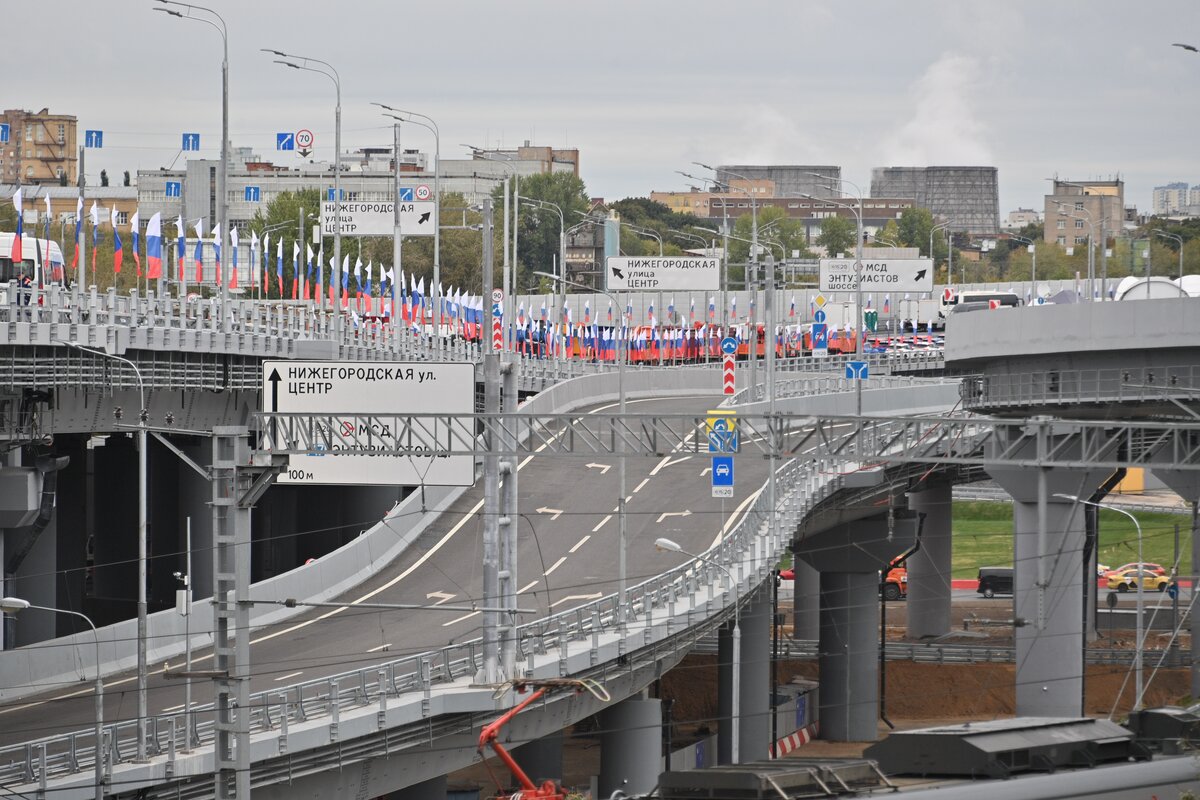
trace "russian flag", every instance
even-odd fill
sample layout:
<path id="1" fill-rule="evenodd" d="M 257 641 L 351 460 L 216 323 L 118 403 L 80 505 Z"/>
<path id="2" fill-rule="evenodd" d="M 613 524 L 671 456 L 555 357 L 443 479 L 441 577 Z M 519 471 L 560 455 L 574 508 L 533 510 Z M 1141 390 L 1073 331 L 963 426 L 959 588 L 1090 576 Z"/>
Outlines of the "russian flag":
<path id="1" fill-rule="evenodd" d="M 238 253 L 239 237 L 236 227 L 232 227 L 230 231 L 230 236 L 232 252 L 232 263 L 230 280 L 229 284 L 230 288 L 238 288 Z"/>
<path id="2" fill-rule="evenodd" d="M 279 291 L 279 297 L 282 301 L 284 297 L 283 288 L 283 240 L 280 236 L 276 250 L 277 267 L 276 272 Z"/>
<path id="3" fill-rule="evenodd" d="M 74 253 L 71 266 L 73 270 L 78 267 L 83 221 L 83 198 L 81 194 L 77 199 L 77 203 L 75 219 L 75 230 Z"/>
<path id="4" fill-rule="evenodd" d="M 266 297 L 269 293 L 269 261 L 270 257 L 269 232 L 265 232 L 262 241 L 263 252 L 262 293 Z"/>
<path id="5" fill-rule="evenodd" d="M 883 306 L 883 312 L 885 315 L 890 314 L 890 295 L 885 295 Z"/>
<path id="6" fill-rule="evenodd" d="M 221 241 L 220 223 L 218 222 L 214 227 L 212 232 L 215 263 L 215 284 L 219 287 L 222 282 L 221 253 Z"/>
<path id="7" fill-rule="evenodd" d="M 185 281 L 184 265 L 186 254 L 186 229 L 182 217 L 178 216 L 176 221 L 177 231 L 177 253 L 178 279 L 181 284 Z"/>
<path id="8" fill-rule="evenodd" d="M 197 237 L 196 247 L 194 253 L 194 259 L 196 267 L 196 282 L 199 286 L 203 281 L 202 263 L 203 257 L 203 218 L 199 218 L 194 226 Z"/>
<path id="9" fill-rule="evenodd" d="M 708 307 L 709 317 L 711 319 L 715 318 L 715 298 L 710 295 Z"/>
<path id="10" fill-rule="evenodd" d="M 136 210 L 130 219 L 132 246 L 132 254 L 135 261 L 136 274 L 139 279 L 142 275 L 139 251 L 140 220 L 138 211 Z"/>
<path id="11" fill-rule="evenodd" d="M 11 252 L 11 261 L 18 266 L 23 259 L 23 247 L 22 243 L 23 223 L 22 189 L 18 186 L 13 196 L 13 203 L 16 215 L 16 230 Z"/>
<path id="12" fill-rule="evenodd" d="M 162 278 L 162 246 L 161 223 L 161 213 L 157 212 L 149 220 L 146 233 L 147 267 L 147 278 L 153 280 Z"/>
<path id="13" fill-rule="evenodd" d="M 796 311 L 796 300 L 793 295 L 790 302 L 789 317 L 795 317 Z"/>
<path id="14" fill-rule="evenodd" d="M 121 271 L 123 256 L 122 242 L 117 229 L 117 212 L 114 206 L 110 211 L 110 219 L 113 231 L 114 250 L 113 255 L 113 269 L 114 275 L 119 274 Z"/>
<path id="15" fill-rule="evenodd" d="M 92 243 L 93 247 L 92 254 L 92 260 L 93 282 L 95 282 L 96 263 L 97 259 L 99 235 L 99 213 L 97 203 L 95 200 L 90 210 L 90 214 L 92 226 Z"/>
<path id="16" fill-rule="evenodd" d="M 293 242 L 293 269 L 292 292 L 292 299 L 295 300 L 299 299 L 299 278 L 301 270 L 300 267 L 301 263 L 300 258 L 300 248 L 298 240 Z"/>

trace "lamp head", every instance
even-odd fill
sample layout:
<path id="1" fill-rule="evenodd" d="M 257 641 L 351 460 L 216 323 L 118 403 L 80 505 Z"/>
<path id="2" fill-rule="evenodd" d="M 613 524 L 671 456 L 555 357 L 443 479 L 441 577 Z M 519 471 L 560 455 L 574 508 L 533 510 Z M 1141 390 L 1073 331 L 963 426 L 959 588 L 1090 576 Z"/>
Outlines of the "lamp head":
<path id="1" fill-rule="evenodd" d="M 14 613 L 29 608 L 31 604 L 28 601 L 21 598 L 11 596 L 0 598 L 0 612 L 7 612 Z"/>
<path id="2" fill-rule="evenodd" d="M 183 18 L 183 14 L 180 12 L 172 9 L 162 8 L 153 8 L 152 10 L 163 12 L 175 17 Z M 164 0 L 160 0 L 161 3 Z"/>
<path id="3" fill-rule="evenodd" d="M 682 549 L 679 544 L 670 539 L 664 537 L 660 537 L 655 540 L 655 548 L 660 551 L 677 552 L 682 552 Z"/>

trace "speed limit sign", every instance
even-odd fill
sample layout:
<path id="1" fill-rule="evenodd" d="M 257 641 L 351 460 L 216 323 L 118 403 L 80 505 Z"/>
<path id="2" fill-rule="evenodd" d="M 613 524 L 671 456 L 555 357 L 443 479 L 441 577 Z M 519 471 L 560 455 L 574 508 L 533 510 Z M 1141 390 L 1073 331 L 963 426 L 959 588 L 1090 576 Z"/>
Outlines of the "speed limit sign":
<path id="1" fill-rule="evenodd" d="M 415 190 L 415 196 L 418 201 L 424 201 L 429 200 L 431 194 L 429 186 L 425 185 L 418 185 Z"/>
<path id="2" fill-rule="evenodd" d="M 312 132 L 306 129 L 301 129 L 295 133 L 295 143 L 297 147 L 306 149 L 312 147 L 314 140 Z"/>

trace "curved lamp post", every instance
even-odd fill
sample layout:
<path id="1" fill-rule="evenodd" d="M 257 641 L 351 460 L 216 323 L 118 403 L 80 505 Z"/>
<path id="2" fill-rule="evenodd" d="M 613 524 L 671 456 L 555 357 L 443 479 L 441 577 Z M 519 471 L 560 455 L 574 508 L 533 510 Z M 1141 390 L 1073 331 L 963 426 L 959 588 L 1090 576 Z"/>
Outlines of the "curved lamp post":
<path id="1" fill-rule="evenodd" d="M 1184 272 L 1183 263 L 1183 240 L 1181 236 L 1163 231 L 1155 228 L 1152 232 L 1161 237 L 1171 239 L 1177 242 L 1179 246 L 1179 281 L 1182 288 L 1182 280 Z"/>

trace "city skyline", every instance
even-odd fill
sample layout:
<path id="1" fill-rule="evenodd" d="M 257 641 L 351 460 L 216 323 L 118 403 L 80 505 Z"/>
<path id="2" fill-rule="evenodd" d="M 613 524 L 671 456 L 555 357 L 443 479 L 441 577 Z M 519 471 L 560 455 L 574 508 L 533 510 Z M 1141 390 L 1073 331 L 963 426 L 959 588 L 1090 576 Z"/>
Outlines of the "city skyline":
<path id="1" fill-rule="evenodd" d="M 315 134 L 314 160 L 332 160 L 334 86 L 320 75 L 289 70 L 259 48 L 272 48 L 328 60 L 341 74 L 344 150 L 391 145 L 391 124 L 371 101 L 428 113 L 442 129 L 442 158 L 465 158 L 467 145 L 512 148 L 524 142 L 580 150 L 581 173 L 590 194 L 613 199 L 687 187 L 675 170 L 703 163 L 839 164 L 846 179 L 869 193 L 870 169 L 885 166 L 981 165 L 998 167 L 1001 217 L 1019 207 L 1039 207 L 1053 176 L 1078 181 L 1119 177 L 1126 182 L 1126 202 L 1148 212 L 1154 187 L 1200 175 L 1200 163 L 1187 137 L 1197 112 L 1187 101 L 1200 57 L 1171 44 L 1200 38 L 1200 7 L 1162 0 L 1132 9 L 1114 2 L 1014 3 L 979 14 L 975 6 L 932 0 L 904 4 L 748 3 L 734 15 L 716 3 L 641 5 L 618 1 L 604 10 L 528 1 L 512 12 L 482 4 L 466 26 L 454 10 L 434 5 L 405 9 L 404 17 L 377 0 L 351 0 L 339 7 L 346 48 L 329 47 L 329 21 L 311 10 L 272 0 L 243 7 L 211 0 L 230 28 L 230 141 L 286 166 L 304 164 L 293 154 L 274 151 L 275 133 L 307 128 Z M 61 1 L 10 9 L 10 26 L 34 33 L 47 15 L 88 32 L 48 60 L 10 49 L 3 56 L 6 74 L 24 76 L 4 106 L 76 115 L 80 128 L 105 130 L 105 148 L 87 153 L 89 183 L 105 168 L 114 181 L 124 172 L 181 165 L 184 156 L 216 157 L 220 138 L 220 36 L 208 26 L 152 12 L 158 3 L 122 1 L 116 9 Z M 416 126 L 404 126 L 402 146 L 433 153 L 433 135 Z M 182 132 L 199 132 L 202 146 L 195 154 L 179 151 Z"/>

